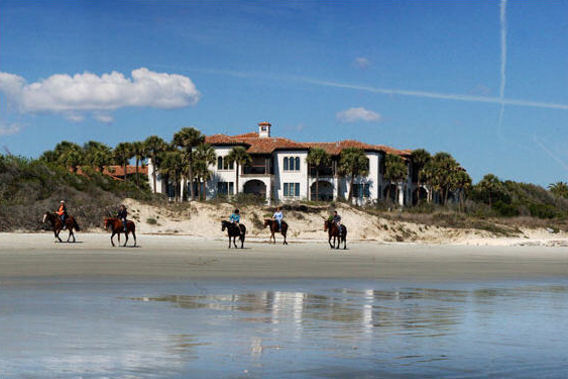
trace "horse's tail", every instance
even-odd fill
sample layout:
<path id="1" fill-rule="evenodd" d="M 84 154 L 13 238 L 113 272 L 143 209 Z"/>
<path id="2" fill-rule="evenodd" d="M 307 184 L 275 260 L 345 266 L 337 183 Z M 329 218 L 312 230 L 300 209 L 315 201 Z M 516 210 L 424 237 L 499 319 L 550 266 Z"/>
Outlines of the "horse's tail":
<path id="1" fill-rule="evenodd" d="M 238 225 L 240 226 L 240 230 L 242 235 L 243 235 L 243 239 L 246 233 L 246 226 L 242 224 Z"/>
<path id="2" fill-rule="evenodd" d="M 76 220 L 74 219 L 76 218 L 71 219 L 73 220 L 73 226 L 76 231 L 80 231 L 80 228 Z"/>

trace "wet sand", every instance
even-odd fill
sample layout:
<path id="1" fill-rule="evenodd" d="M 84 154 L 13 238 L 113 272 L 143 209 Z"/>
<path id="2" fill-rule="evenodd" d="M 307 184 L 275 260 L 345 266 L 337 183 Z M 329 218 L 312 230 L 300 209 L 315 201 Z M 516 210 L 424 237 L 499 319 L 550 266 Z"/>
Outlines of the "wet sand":
<path id="1" fill-rule="evenodd" d="M 568 247 L 515 247 L 427 245 L 363 243 L 350 243 L 347 250 L 331 250 L 325 241 L 270 245 L 261 241 L 247 242 L 244 250 L 228 249 L 226 240 L 207 240 L 184 236 L 168 236 L 144 235 L 138 236 L 138 247 L 110 247 L 109 234 L 87 233 L 78 235 L 78 244 L 55 243 L 50 233 L 27 234 L 8 233 L 0 235 L 0 278 L 113 276 L 184 279 L 195 278 L 336 278 L 419 281 L 514 279 L 568 277 Z"/>

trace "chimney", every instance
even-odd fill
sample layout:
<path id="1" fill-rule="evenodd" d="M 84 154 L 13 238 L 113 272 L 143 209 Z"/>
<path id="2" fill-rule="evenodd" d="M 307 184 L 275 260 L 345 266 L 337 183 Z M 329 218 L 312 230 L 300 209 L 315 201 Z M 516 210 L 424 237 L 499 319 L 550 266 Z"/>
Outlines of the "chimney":
<path id="1" fill-rule="evenodd" d="M 266 138 L 270 137 L 271 133 L 270 131 L 271 127 L 271 125 L 269 122 L 266 121 L 258 123 L 259 129 L 259 137 L 262 138 Z"/>

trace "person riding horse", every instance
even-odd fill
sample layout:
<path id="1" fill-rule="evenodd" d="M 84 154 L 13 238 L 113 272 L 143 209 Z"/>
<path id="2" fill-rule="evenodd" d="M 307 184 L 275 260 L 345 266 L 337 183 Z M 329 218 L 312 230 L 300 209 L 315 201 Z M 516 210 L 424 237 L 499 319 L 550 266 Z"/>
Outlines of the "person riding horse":
<path id="1" fill-rule="evenodd" d="M 235 209 L 233 213 L 230 215 L 229 220 L 231 222 L 238 227 L 240 222 L 240 218 L 241 218 L 239 209 Z"/>
<path id="2" fill-rule="evenodd" d="M 336 210 L 335 212 L 334 210 L 334 214 L 332 219 L 332 223 L 336 225 L 341 232 L 342 227 L 341 222 L 341 217 Z"/>
<path id="3" fill-rule="evenodd" d="M 122 204 L 119 209 L 118 213 L 117 214 L 117 218 L 122 221 L 123 226 L 125 234 L 127 231 L 127 212 L 126 208 L 124 204 Z"/>
<path id="4" fill-rule="evenodd" d="M 66 207 L 65 202 L 66 201 L 62 200 L 60 201 L 60 205 L 58 209 L 55 213 L 59 216 L 63 225 L 63 229 L 66 229 L 65 219 L 67 218 L 67 211 Z"/>
<path id="5" fill-rule="evenodd" d="M 283 213 L 281 212 L 281 208 L 279 207 L 277 207 L 275 212 L 273 215 L 273 220 L 277 221 L 278 225 L 278 230 L 276 231 L 280 231 L 282 228 Z"/>

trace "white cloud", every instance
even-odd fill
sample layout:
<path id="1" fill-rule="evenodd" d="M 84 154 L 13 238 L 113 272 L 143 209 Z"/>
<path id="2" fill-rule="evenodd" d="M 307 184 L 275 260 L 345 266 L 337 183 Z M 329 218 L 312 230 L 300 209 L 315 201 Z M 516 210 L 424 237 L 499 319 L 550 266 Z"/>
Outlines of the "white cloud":
<path id="1" fill-rule="evenodd" d="M 365 69 L 369 67 L 371 63 L 370 60 L 364 57 L 358 57 L 354 60 L 353 64 L 357 67 L 361 69 Z"/>
<path id="2" fill-rule="evenodd" d="M 337 113 L 336 117 L 339 122 L 346 123 L 351 123 L 359 121 L 371 122 L 375 122 L 380 121 L 381 115 L 373 111 L 366 109 L 362 107 L 356 108 L 350 108 L 346 110 Z"/>
<path id="3" fill-rule="evenodd" d="M 1 121 L 0 122 L 0 136 L 5 136 L 12 135 L 18 133 L 21 129 L 21 125 L 15 123 L 7 124 Z"/>
<path id="4" fill-rule="evenodd" d="M 59 113 L 70 119 L 78 120 L 83 117 L 82 113 L 91 112 L 98 121 L 109 122 L 113 119 L 108 112 L 125 107 L 149 107 L 166 109 L 179 108 L 195 105 L 199 100 L 201 95 L 190 78 L 183 75 L 153 72 L 144 67 L 131 71 L 131 78 L 126 77 L 121 73 L 114 71 L 108 74 L 97 75 L 87 72 L 71 76 L 66 74 L 57 74 L 33 83 L 27 83 L 25 79 L 17 75 L 0 72 L 0 91 L 6 95 L 11 104 L 15 106 L 21 113 Z"/>
<path id="5" fill-rule="evenodd" d="M 107 114 L 96 114 L 92 117 L 98 121 L 102 122 L 103 123 L 110 123 L 114 120 L 112 116 Z"/>

